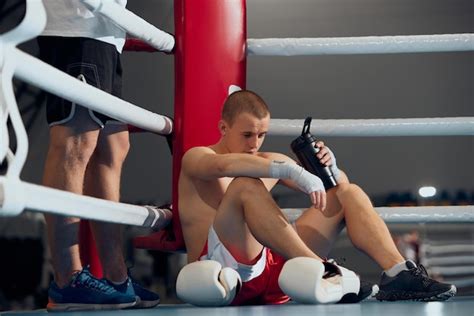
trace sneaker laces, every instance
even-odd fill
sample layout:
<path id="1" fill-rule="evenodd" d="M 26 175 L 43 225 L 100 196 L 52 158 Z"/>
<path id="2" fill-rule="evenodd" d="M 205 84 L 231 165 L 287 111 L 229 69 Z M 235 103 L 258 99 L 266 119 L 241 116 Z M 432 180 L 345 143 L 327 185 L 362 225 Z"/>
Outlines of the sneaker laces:
<path id="1" fill-rule="evenodd" d="M 412 274 L 416 277 L 421 278 L 423 285 L 426 287 L 430 286 L 431 284 L 435 283 L 435 281 L 429 277 L 426 269 L 423 265 L 419 264 L 416 268 L 411 269 Z"/>
<path id="2" fill-rule="evenodd" d="M 77 273 L 74 279 L 74 283 L 77 284 L 82 284 L 87 288 L 99 291 L 104 293 L 109 294 L 115 291 L 114 288 L 109 285 L 101 280 L 100 280 L 96 278 L 89 272 L 87 268 L 84 268 L 84 270 L 80 272 Z M 84 274 L 84 277 L 83 277 L 79 279 L 80 274 Z"/>

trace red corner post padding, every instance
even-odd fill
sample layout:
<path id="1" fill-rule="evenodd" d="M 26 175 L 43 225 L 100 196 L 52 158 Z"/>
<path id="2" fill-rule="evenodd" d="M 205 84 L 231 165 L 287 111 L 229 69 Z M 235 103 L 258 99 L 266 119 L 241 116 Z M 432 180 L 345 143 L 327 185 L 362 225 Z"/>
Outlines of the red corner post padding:
<path id="1" fill-rule="evenodd" d="M 169 251 L 177 251 L 184 250 L 184 242 L 179 219 L 178 184 L 182 156 L 191 147 L 209 145 L 217 141 L 219 137 L 217 126 L 222 106 L 227 96 L 229 85 L 237 85 L 244 88 L 246 72 L 246 15 L 245 0 L 174 0 L 176 49 L 175 54 L 175 96 L 173 154 L 173 215 L 172 226 L 167 230 L 144 237 L 139 237 L 134 240 L 134 246 L 141 248 Z"/>

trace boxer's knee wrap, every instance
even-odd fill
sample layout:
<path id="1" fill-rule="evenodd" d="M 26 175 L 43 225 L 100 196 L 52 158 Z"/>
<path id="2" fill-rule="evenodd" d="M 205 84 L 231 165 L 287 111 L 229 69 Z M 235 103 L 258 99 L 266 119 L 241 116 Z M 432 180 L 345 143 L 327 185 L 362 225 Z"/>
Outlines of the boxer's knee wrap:
<path id="1" fill-rule="evenodd" d="M 210 260 L 204 260 L 191 263 L 185 266 L 178 275 L 177 280 L 176 289 L 178 297 L 185 302 L 198 306 L 224 306 L 230 304 L 241 287 L 241 280 L 239 274 L 234 270 L 230 268 L 222 268 L 221 264 L 216 261 Z"/>
<path id="2" fill-rule="evenodd" d="M 324 263 L 316 259 L 305 257 L 299 257 L 287 261 L 283 267 L 279 277 L 279 285 L 283 292 L 299 303 L 312 304 L 331 303 L 338 302 L 344 295 L 353 291 L 358 294 L 360 283 L 359 278 L 350 270 L 342 268 L 330 263 Z M 325 274 L 328 268 L 334 269 L 337 273 L 328 277 Z"/>

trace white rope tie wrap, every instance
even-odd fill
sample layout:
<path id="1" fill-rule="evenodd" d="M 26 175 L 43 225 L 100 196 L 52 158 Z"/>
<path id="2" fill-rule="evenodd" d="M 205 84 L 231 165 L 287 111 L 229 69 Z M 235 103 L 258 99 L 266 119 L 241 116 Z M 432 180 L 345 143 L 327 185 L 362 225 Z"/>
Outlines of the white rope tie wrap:
<path id="1" fill-rule="evenodd" d="M 90 10 L 104 15 L 129 34 L 142 40 L 160 51 L 168 52 L 168 53 L 172 51 L 175 45 L 175 40 L 172 35 L 157 28 L 132 12 L 121 6 L 113 1 L 107 0 L 81 0 Z"/>
<path id="2" fill-rule="evenodd" d="M 247 39 L 247 54 L 258 56 L 290 56 L 313 55 L 356 54 L 378 54 L 401 53 L 441 52 L 464 51 L 474 51 L 474 34 L 466 34 L 417 35 L 403 36 L 378 36 L 356 37 L 314 38 L 281 38 Z"/>
<path id="3" fill-rule="evenodd" d="M 387 136 L 461 136 L 474 135 L 474 117 L 447 117 L 445 118 L 418 118 L 396 119 L 329 119 L 321 120 L 313 119 L 311 128 L 311 132 L 319 136 Z M 304 123 L 304 119 L 271 119 L 268 135 L 281 136 L 296 136 L 300 134 Z"/>

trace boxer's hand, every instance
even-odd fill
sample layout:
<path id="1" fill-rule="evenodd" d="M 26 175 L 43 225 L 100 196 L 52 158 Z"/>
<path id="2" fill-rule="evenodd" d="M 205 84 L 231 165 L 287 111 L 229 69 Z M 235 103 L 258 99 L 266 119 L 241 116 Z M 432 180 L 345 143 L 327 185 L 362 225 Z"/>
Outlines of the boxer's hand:
<path id="1" fill-rule="evenodd" d="M 309 195 L 313 206 L 319 209 L 324 210 L 326 206 L 326 192 L 322 180 L 318 177 L 307 171 L 301 166 L 291 163 L 280 161 L 272 161 L 270 165 L 269 174 L 270 178 L 289 179 L 295 182 L 299 189 Z"/>
<path id="2" fill-rule="evenodd" d="M 310 196 L 312 204 L 315 208 L 319 209 L 322 211 L 324 211 L 326 207 L 326 193 L 323 189 L 323 191 L 316 191 L 311 193 Z"/>
<path id="3" fill-rule="evenodd" d="M 316 155 L 316 156 L 321 163 L 326 166 L 330 166 L 332 163 L 331 158 L 332 158 L 329 154 L 328 148 L 325 146 L 323 141 L 318 141 L 315 145 L 319 150 L 319 151 Z"/>
<path id="4" fill-rule="evenodd" d="M 338 167 L 337 168 L 336 159 L 334 154 L 330 149 L 330 148 L 324 145 L 324 142 L 320 141 L 318 141 L 315 146 L 319 148 L 319 151 L 317 155 L 316 155 L 320 162 L 324 165 L 329 167 L 333 174 L 336 180 L 338 180 L 340 176 L 340 171 Z"/>

